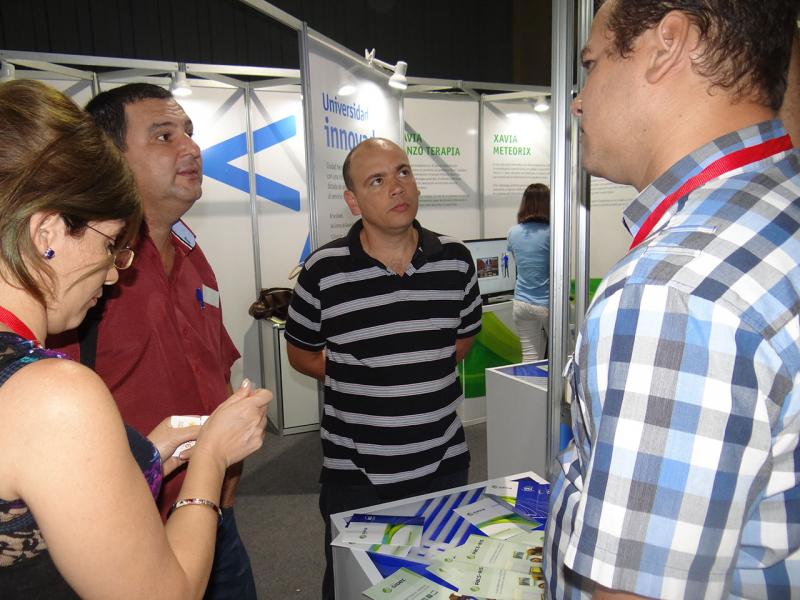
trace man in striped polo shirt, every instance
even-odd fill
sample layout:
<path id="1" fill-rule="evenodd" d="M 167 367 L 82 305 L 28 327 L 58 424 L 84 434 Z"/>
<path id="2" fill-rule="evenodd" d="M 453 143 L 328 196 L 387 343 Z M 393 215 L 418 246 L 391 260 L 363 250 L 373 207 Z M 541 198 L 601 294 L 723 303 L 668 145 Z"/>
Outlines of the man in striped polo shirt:
<path id="1" fill-rule="evenodd" d="M 467 248 L 455 239 L 426 230 L 416 221 L 419 193 L 405 151 L 387 139 L 367 139 L 352 150 L 344 161 L 345 200 L 353 214 L 361 216 L 346 236 L 324 245 L 309 257 L 297 281 L 286 327 L 289 360 L 294 368 L 325 383 L 321 434 L 324 458 L 321 479 L 320 509 L 326 524 L 325 550 L 327 562 L 322 598 L 333 598 L 333 577 L 330 544 L 330 514 L 391 500 L 467 484 L 469 456 L 464 434 L 456 409 L 463 398 L 456 363 L 466 355 L 480 327 L 481 303 L 473 261 Z"/>

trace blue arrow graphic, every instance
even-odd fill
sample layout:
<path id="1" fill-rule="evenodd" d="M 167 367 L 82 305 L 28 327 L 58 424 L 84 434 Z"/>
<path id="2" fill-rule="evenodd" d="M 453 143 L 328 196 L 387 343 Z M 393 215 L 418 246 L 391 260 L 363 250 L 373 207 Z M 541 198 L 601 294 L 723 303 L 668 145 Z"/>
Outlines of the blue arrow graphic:
<path id="1" fill-rule="evenodd" d="M 221 142 L 202 151 L 203 169 L 205 175 L 247 193 L 250 191 L 249 185 L 248 172 L 229 163 L 234 160 L 247 154 L 247 146 L 245 132 Z M 296 133 L 296 120 L 294 116 L 290 116 L 273 123 L 269 124 L 253 132 L 254 153 L 256 153 L 294 137 Z M 300 212 L 300 192 L 256 173 L 256 194 L 260 197 L 295 211 Z"/>

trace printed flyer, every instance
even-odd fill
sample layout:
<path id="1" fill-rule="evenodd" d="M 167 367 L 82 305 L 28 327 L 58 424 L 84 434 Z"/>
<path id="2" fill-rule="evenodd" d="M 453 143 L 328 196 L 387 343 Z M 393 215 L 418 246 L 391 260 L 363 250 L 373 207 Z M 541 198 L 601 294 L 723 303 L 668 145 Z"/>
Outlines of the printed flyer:
<path id="1" fill-rule="evenodd" d="M 452 590 L 431 581 L 405 568 L 402 568 L 372 587 L 363 592 L 364 596 L 372 600 L 390 599 L 395 600 L 450 600 L 456 596 Z"/>
<path id="2" fill-rule="evenodd" d="M 519 544 L 523 544 L 541 548 L 544 546 L 544 529 L 527 532 L 523 532 L 517 535 L 507 538 L 507 541 Z"/>
<path id="3" fill-rule="evenodd" d="M 506 539 L 524 532 L 540 527 L 541 523 L 528 520 L 514 513 L 490 498 L 484 498 L 475 503 L 456 508 L 454 511 L 481 530 L 485 535 L 498 539 Z"/>
<path id="4" fill-rule="evenodd" d="M 472 567 L 488 567 L 493 569 L 511 571 L 529 575 L 540 575 L 542 571 L 542 545 L 537 546 L 494 539 L 476 535 L 471 535 L 465 544 L 449 551 L 437 560 L 447 564 L 452 563 L 462 564 Z"/>
<path id="5" fill-rule="evenodd" d="M 546 520 L 549 508 L 549 484 L 540 484 L 528 478 L 517 481 L 505 478 L 493 481 L 488 484 L 484 495 L 492 498 L 526 519 L 533 520 Z"/>
<path id="6" fill-rule="evenodd" d="M 466 565 L 452 563 L 448 564 L 437 562 L 428 567 L 429 571 L 451 584 L 458 587 L 458 594 L 467 594 L 494 600 L 543 600 L 545 584 L 543 576 L 537 577 L 514 572 L 484 567 L 470 567 Z"/>
<path id="7" fill-rule="evenodd" d="M 367 545 L 419 546 L 422 538 L 424 518 L 420 517 L 407 516 L 354 514 L 343 531 L 331 543 L 340 546 L 352 543 Z"/>

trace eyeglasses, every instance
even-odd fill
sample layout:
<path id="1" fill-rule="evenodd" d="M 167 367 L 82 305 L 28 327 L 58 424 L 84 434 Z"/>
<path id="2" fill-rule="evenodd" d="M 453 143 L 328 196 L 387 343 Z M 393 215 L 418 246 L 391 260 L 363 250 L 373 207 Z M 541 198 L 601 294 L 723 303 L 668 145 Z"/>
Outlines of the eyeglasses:
<path id="1" fill-rule="evenodd" d="M 124 270 L 129 268 L 132 264 L 135 255 L 133 250 L 128 246 L 112 251 L 108 251 L 113 258 L 113 265 L 118 270 Z M 116 240 L 88 224 L 86 224 L 86 227 L 96 232 L 109 240 L 114 244 L 116 244 Z"/>

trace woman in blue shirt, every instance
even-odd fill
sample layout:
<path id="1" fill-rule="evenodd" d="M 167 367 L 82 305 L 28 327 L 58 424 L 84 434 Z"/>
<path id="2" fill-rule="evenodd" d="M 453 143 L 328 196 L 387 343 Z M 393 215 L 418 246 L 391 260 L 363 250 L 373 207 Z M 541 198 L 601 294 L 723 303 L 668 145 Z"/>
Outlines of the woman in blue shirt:
<path id="1" fill-rule="evenodd" d="M 546 357 L 549 326 L 549 289 L 550 243 L 549 220 L 550 191 L 547 185 L 535 183 L 528 186 L 523 195 L 517 217 L 518 223 L 509 230 L 507 237 L 507 250 L 513 254 L 517 272 L 513 305 L 513 318 L 520 337 L 524 363 Z"/>

